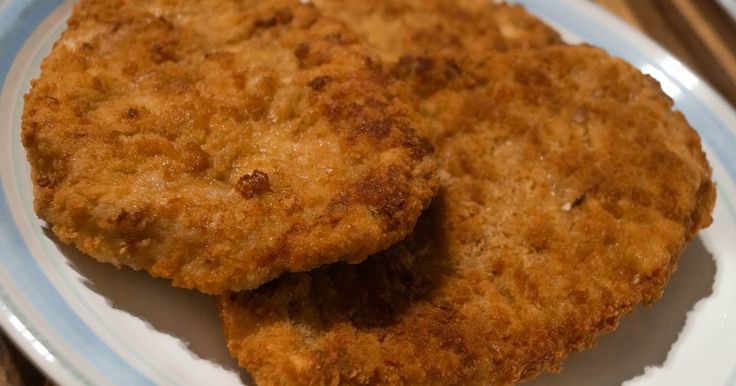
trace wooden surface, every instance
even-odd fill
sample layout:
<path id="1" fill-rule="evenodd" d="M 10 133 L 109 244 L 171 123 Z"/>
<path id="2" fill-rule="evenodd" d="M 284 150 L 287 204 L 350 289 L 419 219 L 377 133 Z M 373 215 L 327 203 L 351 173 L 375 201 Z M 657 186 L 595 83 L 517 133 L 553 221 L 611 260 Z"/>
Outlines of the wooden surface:
<path id="1" fill-rule="evenodd" d="M 736 107 L 736 23 L 718 4 L 716 0 L 593 0 L 649 36 L 667 49 L 719 91 L 732 105 Z M 44 385 L 43 376 L 0 334 L 0 385 Z"/>
<path id="2" fill-rule="evenodd" d="M 596 2 L 658 42 L 704 79 L 735 107 L 736 105 L 736 23 L 716 0 L 594 0 Z"/>
<path id="3" fill-rule="evenodd" d="M 0 333 L 0 386 L 52 386 L 38 370 Z"/>
<path id="4" fill-rule="evenodd" d="M 17 355 L 11 351 L 12 349 L 5 340 L 4 337 L 0 336 L 0 385 L 12 385 L 20 383 L 20 374 L 14 359 Z"/>

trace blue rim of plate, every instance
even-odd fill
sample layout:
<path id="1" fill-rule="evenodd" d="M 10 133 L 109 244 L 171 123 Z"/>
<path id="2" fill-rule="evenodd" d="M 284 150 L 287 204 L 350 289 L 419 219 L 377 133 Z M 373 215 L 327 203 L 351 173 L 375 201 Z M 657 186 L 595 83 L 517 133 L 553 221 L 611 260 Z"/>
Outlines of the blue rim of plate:
<path id="1" fill-rule="evenodd" d="M 75 313 L 63 297 L 46 278 L 41 268 L 34 259 L 14 222 L 8 206 L 3 186 L 0 192 L 0 268 L 11 278 L 14 292 L 22 294 L 25 302 L 33 305 L 38 317 L 47 322 L 53 320 L 46 328 L 54 329 L 57 339 L 44 335 L 38 325 L 34 325 L 11 295 L 8 284 L 0 283 L 0 325 L 16 344 L 51 378 L 62 384 L 94 384 L 89 369 L 83 368 L 63 357 L 61 346 L 71 347 L 97 373 L 95 379 L 104 379 L 104 383 L 126 385 L 147 385 L 155 383 L 138 371 L 98 337 Z M 728 121 L 736 123 L 736 114 L 720 96 L 655 43 L 621 21 L 592 4 L 573 0 L 548 1 L 536 0 L 519 0 L 532 12 L 554 25 L 564 26 L 584 37 L 587 42 L 602 47 L 615 56 L 619 56 L 656 77 L 671 95 L 678 94 L 686 98 L 675 98 L 677 108 L 684 113 L 725 169 L 731 181 L 736 181 L 736 151 L 728 151 L 736 148 L 736 126 L 728 126 Z M 14 59 L 30 35 L 62 2 L 58 0 L 0 0 L 0 87 L 4 85 Z M 706 96 L 709 102 L 717 104 L 718 113 L 690 89 L 693 76 L 700 88 L 699 93 Z M 726 385 L 736 385 L 736 367 L 731 372 Z M 731 213 L 735 207 L 727 196 L 720 195 L 727 200 Z M 651 62 L 654 57 L 664 58 L 669 61 Z"/>
<path id="2" fill-rule="evenodd" d="M 88 372 L 64 358 L 58 346 L 64 344 L 77 350 L 79 355 L 98 373 L 94 380 L 109 384 L 132 385 L 154 385 L 152 381 L 138 371 L 108 346 L 80 319 L 61 295 L 46 278 L 40 267 L 34 260 L 18 229 L 14 225 L 4 190 L 0 188 L 0 249 L 0 263 L 13 279 L 19 293 L 26 297 L 26 301 L 34 305 L 40 317 L 47 321 L 53 320 L 53 327 L 64 342 L 53 341 L 41 333 L 20 310 L 19 305 L 9 294 L 4 285 L 0 283 L 0 324 L 4 330 L 29 358 L 51 378 L 62 384 L 76 384 L 95 385 Z M 30 35 L 64 1 L 54 0 L 12 0 L 0 1 L 0 86 L 5 85 L 7 76 L 17 55 Z"/>

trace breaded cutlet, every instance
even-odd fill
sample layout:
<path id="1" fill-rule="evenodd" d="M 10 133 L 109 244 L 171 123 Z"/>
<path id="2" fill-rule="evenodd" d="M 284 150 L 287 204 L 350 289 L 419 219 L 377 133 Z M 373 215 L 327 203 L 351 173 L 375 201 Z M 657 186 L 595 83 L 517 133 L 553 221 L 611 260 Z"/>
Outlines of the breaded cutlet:
<path id="1" fill-rule="evenodd" d="M 437 124 L 434 140 L 440 165 L 441 191 L 406 241 L 357 265 L 337 263 L 306 273 L 288 274 L 253 291 L 220 296 L 221 316 L 229 349 L 259 385 L 308 384 L 509 385 L 547 371 L 558 371 L 567 354 L 593 346 L 599 335 L 615 329 L 620 319 L 636 305 L 658 300 L 686 243 L 710 222 L 716 193 L 699 138 L 654 79 L 597 48 L 586 46 L 558 46 L 489 55 L 423 97 L 418 108 Z M 408 82 L 425 82 L 421 66 L 400 72 Z"/>
<path id="2" fill-rule="evenodd" d="M 22 126 L 22 139 L 32 167 L 36 211 L 60 240 L 101 261 L 148 271 L 153 276 L 173 279 L 174 285 L 213 294 L 253 288 L 285 272 L 302 271 L 339 260 L 358 262 L 406 237 L 435 192 L 437 181 L 431 143 L 414 133 L 422 123 L 405 94 L 382 73 L 380 63 L 345 25 L 322 16 L 313 6 L 287 0 L 119 1 L 83 0 L 75 6 L 67 28 L 42 65 L 41 74 L 26 97 Z"/>

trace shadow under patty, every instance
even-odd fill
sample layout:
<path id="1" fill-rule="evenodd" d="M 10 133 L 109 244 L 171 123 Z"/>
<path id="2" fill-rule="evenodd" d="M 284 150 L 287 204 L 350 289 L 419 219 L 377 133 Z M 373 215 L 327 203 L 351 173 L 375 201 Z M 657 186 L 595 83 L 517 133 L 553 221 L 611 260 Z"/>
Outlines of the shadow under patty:
<path id="1" fill-rule="evenodd" d="M 617 330 L 600 338 L 596 348 L 571 355 L 560 374 L 544 374 L 523 384 L 531 386 L 551 386 L 581 384 L 595 384 L 601 386 L 618 385 L 643 373 L 646 367 L 662 365 L 685 324 L 688 313 L 697 302 L 711 295 L 716 268 L 714 260 L 700 239 L 696 238 L 687 247 L 680 258 L 678 269 L 673 275 L 661 299 L 650 307 L 640 306 L 623 319 Z M 71 266 L 84 277 L 89 288 L 107 299 L 114 308 L 124 311 L 144 321 L 156 330 L 181 340 L 193 355 L 216 364 L 227 370 L 239 371 L 237 364 L 227 351 L 214 299 L 199 292 L 172 287 L 168 280 L 151 278 L 147 273 L 124 268 L 119 270 L 111 265 L 100 263 L 81 253 L 73 247 L 61 243 L 46 229 L 47 236 L 56 242 L 59 249 L 67 258 Z M 253 384 L 247 374 L 240 370 L 243 384 Z"/>
<path id="2" fill-rule="evenodd" d="M 523 384 L 526 386 L 549 386 L 584 385 L 611 386 L 618 385 L 644 373 L 646 367 L 660 366 L 664 363 L 673 344 L 677 341 L 686 321 L 688 312 L 701 300 L 711 295 L 716 271 L 715 261 L 699 238 L 695 238 L 685 249 L 680 258 L 677 271 L 673 275 L 661 299 L 649 307 L 638 305 L 630 315 L 623 318 L 619 326 L 615 331 L 600 338 L 595 348 L 579 353 L 573 354 L 563 364 L 563 371 L 558 374 L 544 374 Z"/>
<path id="3" fill-rule="evenodd" d="M 107 299 L 110 305 L 116 309 L 123 311 L 143 321 L 155 330 L 179 339 L 195 357 L 212 362 L 227 370 L 239 371 L 236 361 L 228 354 L 214 297 L 195 291 L 172 287 L 169 280 L 153 278 L 143 271 L 135 271 L 126 267 L 119 269 L 110 264 L 101 263 L 80 252 L 74 247 L 62 243 L 46 228 L 45 235 L 55 242 L 59 250 L 68 260 L 68 264 L 86 279 L 84 284 L 93 291 Z M 241 372 L 244 384 L 247 380 L 246 375 Z"/>

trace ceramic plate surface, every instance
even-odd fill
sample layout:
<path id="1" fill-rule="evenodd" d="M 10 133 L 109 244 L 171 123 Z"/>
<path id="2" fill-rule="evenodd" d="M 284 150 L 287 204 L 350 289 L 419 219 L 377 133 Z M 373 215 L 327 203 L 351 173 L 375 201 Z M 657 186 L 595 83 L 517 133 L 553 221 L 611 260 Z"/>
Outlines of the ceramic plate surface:
<path id="1" fill-rule="evenodd" d="M 57 242 L 34 214 L 29 169 L 19 138 L 23 96 L 29 89 L 30 80 L 38 76 L 40 64 L 63 29 L 72 4 L 55 0 L 0 0 L 0 259 L 0 325 L 34 362 L 61 385 L 238 385 L 248 381 L 227 354 L 213 300 L 199 293 L 171 288 L 167 281 L 153 279 L 142 273 L 100 264 Z M 603 337 L 595 349 L 571 356 L 560 375 L 546 374 L 527 384 L 538 386 L 578 384 L 615 385 L 736 385 L 736 113 L 711 88 L 660 47 L 603 10 L 583 0 L 521 0 L 531 11 L 559 29 L 570 42 L 587 42 L 602 47 L 657 78 L 702 137 L 717 185 L 718 195 L 713 224 L 688 246 L 662 300 L 650 308 L 639 308 L 623 321 L 618 331 Z"/>

